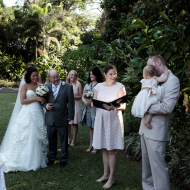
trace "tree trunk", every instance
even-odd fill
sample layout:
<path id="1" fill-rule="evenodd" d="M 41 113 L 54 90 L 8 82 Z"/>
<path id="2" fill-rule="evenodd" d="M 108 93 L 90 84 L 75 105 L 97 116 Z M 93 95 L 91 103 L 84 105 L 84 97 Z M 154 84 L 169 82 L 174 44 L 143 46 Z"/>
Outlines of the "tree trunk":
<path id="1" fill-rule="evenodd" d="M 40 0 L 33 0 L 33 4 L 38 4 L 38 1 Z"/>
<path id="2" fill-rule="evenodd" d="M 43 54 L 45 54 L 45 43 L 46 35 L 43 35 Z"/>
<path id="3" fill-rule="evenodd" d="M 37 56 L 38 51 L 37 53 L 38 40 L 37 36 L 36 35 L 36 39 L 35 50 L 35 60 L 37 60 L 37 59 L 38 54 Z"/>

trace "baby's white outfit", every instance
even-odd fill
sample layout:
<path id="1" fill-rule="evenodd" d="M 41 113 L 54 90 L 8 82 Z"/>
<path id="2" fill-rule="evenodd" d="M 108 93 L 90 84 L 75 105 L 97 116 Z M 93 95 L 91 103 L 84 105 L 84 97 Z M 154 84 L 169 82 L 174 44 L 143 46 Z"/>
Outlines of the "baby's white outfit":
<path id="1" fill-rule="evenodd" d="M 3 165 L 5 161 L 5 160 L 1 154 L 0 152 L 0 190 L 6 190 L 5 179 L 4 178 Z"/>
<path id="2" fill-rule="evenodd" d="M 158 86 L 158 83 L 155 78 L 157 77 L 153 77 L 152 79 L 143 79 L 140 81 L 142 84 L 141 90 L 136 97 L 133 104 L 132 109 L 131 111 L 133 116 L 141 118 L 143 118 L 146 111 L 149 109 L 150 105 L 155 104 L 157 104 L 160 100 L 161 92 L 161 88 L 162 87 Z"/>

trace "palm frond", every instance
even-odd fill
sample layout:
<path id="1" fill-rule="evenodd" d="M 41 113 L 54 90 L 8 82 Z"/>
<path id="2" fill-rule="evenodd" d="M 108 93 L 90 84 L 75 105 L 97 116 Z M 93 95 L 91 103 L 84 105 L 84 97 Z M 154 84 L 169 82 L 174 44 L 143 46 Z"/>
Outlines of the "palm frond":
<path id="1" fill-rule="evenodd" d="M 58 31 L 65 35 L 67 37 L 69 37 L 69 32 L 64 29 L 58 27 L 55 27 L 51 28 L 48 32 L 49 34 L 53 32 Z"/>
<path id="2" fill-rule="evenodd" d="M 45 5 L 45 9 L 44 12 L 46 16 L 48 13 L 48 7 L 51 7 L 51 3 L 47 3 L 46 7 Z"/>
<path id="3" fill-rule="evenodd" d="M 44 9 L 39 6 L 35 4 L 31 4 L 33 5 L 29 5 L 31 6 L 29 7 L 32 12 L 35 11 L 37 11 L 42 17 L 44 14 Z"/>
<path id="4" fill-rule="evenodd" d="M 56 39 L 58 38 L 52 37 L 47 36 L 46 38 L 46 42 L 49 47 L 50 40 L 51 41 L 56 44 L 58 52 L 59 50 L 60 52 L 60 44 L 58 40 Z"/>

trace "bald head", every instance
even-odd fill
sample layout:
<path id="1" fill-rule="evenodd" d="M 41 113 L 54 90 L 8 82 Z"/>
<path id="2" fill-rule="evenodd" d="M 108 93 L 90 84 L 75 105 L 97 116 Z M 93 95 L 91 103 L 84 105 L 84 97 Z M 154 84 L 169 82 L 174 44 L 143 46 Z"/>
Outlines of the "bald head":
<path id="1" fill-rule="evenodd" d="M 51 69 L 48 74 L 48 77 L 50 77 L 51 73 L 54 74 L 52 73 L 57 73 L 59 75 L 58 71 L 55 69 Z"/>
<path id="2" fill-rule="evenodd" d="M 53 69 L 51 69 L 48 74 L 48 75 L 50 82 L 53 82 L 51 83 L 55 85 L 55 86 L 59 85 L 60 81 L 59 72 L 58 74 L 57 70 Z"/>

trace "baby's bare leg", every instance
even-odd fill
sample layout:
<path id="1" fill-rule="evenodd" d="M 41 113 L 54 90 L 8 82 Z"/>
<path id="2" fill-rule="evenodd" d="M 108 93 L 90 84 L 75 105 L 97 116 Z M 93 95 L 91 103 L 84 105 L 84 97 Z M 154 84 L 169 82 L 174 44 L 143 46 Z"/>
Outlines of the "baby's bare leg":
<path id="1" fill-rule="evenodd" d="M 152 115 L 148 114 L 147 116 L 144 124 L 146 125 L 148 129 L 152 129 L 151 128 L 150 124 L 149 124 L 152 118 Z"/>

